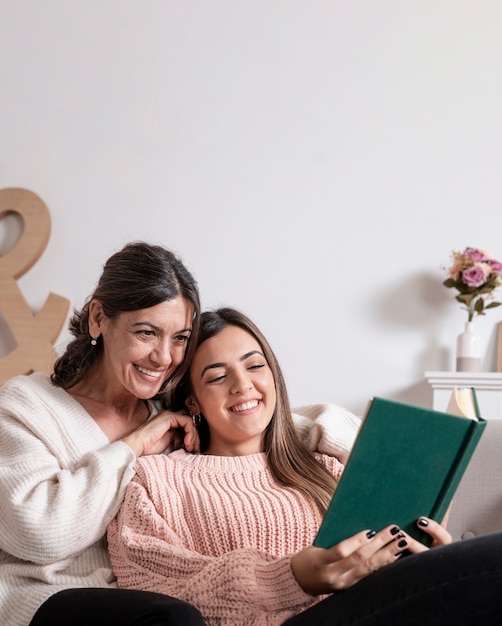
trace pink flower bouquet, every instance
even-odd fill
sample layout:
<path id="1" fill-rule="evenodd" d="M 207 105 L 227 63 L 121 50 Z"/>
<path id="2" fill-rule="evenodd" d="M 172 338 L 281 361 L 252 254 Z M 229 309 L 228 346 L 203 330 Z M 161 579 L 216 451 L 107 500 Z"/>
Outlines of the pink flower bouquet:
<path id="1" fill-rule="evenodd" d="M 486 309 L 497 307 L 502 303 L 492 301 L 493 296 L 492 292 L 502 284 L 502 263 L 496 260 L 485 250 L 467 247 L 463 252 L 452 251 L 453 263 L 448 271 L 448 278 L 442 283 L 449 288 L 455 288 L 459 293 L 456 297 L 457 301 L 463 304 L 468 312 L 468 321 L 472 321 L 475 314 L 484 315 Z"/>

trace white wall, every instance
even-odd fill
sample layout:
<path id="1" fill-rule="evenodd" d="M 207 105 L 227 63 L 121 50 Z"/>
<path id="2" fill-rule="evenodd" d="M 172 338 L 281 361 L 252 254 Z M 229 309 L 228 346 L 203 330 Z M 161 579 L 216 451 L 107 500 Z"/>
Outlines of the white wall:
<path id="1" fill-rule="evenodd" d="M 252 316 L 264 328 L 284 367 L 293 405 L 329 400 L 361 414 L 369 397 L 376 395 L 429 405 L 432 397 L 424 381 L 424 370 L 453 369 L 455 336 L 462 330 L 466 316 L 442 282 L 450 251 L 468 245 L 485 247 L 502 260 L 502 188 L 500 177 L 502 150 L 502 3 L 498 0 L 62 0 L 2 0 L 0 7 L 0 188 L 22 186 L 39 194 L 52 212 L 52 235 L 43 257 L 20 281 L 25 296 L 36 311 L 51 291 L 65 296 L 79 307 L 93 287 L 105 259 L 130 239 L 145 239 L 177 250 L 199 281 L 204 306 L 236 305 Z M 494 329 L 502 317 L 502 307 L 477 320 L 486 348 L 484 368 L 494 369 Z M 2 224 L 2 251 L 9 246 L 8 220 Z M 57 345 L 63 346 L 68 337 L 62 332 Z"/>

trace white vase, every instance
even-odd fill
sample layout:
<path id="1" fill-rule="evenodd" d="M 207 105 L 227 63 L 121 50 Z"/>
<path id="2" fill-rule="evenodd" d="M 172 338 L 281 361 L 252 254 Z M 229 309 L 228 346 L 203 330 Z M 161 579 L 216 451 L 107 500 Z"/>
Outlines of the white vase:
<path id="1" fill-rule="evenodd" d="M 457 336 L 456 367 L 456 371 L 473 372 L 477 372 L 481 371 L 481 341 L 479 336 L 476 331 L 474 321 L 466 322 L 464 331 Z"/>

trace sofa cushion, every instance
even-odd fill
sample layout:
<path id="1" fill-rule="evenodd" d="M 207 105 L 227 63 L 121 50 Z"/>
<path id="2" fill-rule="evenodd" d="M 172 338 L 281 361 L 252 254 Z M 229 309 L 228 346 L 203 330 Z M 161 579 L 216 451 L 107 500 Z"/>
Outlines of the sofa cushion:
<path id="1" fill-rule="evenodd" d="M 487 425 L 484 432 L 462 479 L 453 501 L 448 521 L 448 529 L 454 540 L 465 539 L 480 535 L 502 530 L 502 419 L 487 420 Z"/>

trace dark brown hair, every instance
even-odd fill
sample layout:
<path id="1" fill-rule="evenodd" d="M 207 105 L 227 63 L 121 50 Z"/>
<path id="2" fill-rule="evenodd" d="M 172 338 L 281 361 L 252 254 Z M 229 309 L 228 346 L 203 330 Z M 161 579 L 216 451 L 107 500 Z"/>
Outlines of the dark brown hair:
<path id="1" fill-rule="evenodd" d="M 165 388 L 176 383 L 185 371 L 197 343 L 200 318 L 200 300 L 196 281 L 178 257 L 172 252 L 159 245 L 153 245 L 143 242 L 131 242 L 110 257 L 106 262 L 96 288 L 80 311 L 74 311 L 68 327 L 74 338 L 68 345 L 63 355 L 56 361 L 51 379 L 54 384 L 66 389 L 70 388 L 87 376 L 103 352 L 102 338 L 97 339 L 97 345 L 92 347 L 90 343 L 89 324 L 89 304 L 94 299 L 99 300 L 107 317 L 111 320 L 123 312 L 144 309 L 181 296 L 193 305 L 194 311 L 191 334 L 184 361 L 166 383 Z"/>

